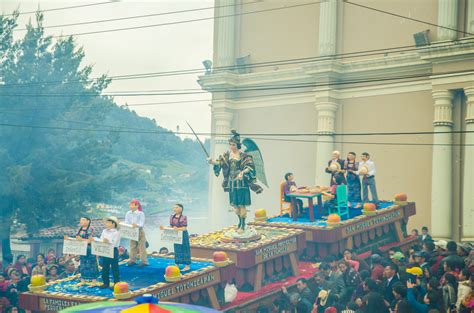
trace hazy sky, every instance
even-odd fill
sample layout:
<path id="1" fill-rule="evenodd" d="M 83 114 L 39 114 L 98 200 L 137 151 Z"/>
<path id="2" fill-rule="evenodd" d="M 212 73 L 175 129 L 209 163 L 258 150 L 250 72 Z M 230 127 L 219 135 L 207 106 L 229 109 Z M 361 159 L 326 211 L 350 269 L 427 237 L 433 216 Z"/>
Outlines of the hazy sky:
<path id="1" fill-rule="evenodd" d="M 110 76 L 203 68 L 201 61 L 212 58 L 213 20 L 202 21 L 139 29 L 77 36 L 77 43 L 85 49 L 85 64 L 94 64 L 93 77 L 106 73 Z M 80 8 L 45 12 L 44 26 L 49 26 L 158 13 L 210 7 L 214 5 L 213 0 L 166 0 L 144 1 L 122 0 L 122 1 Z M 185 121 L 190 123 L 196 131 L 210 132 L 210 94 L 206 94 L 116 97 L 116 102 L 120 105 L 127 103 L 131 104 L 196 100 L 205 99 L 205 102 L 173 104 L 162 104 L 132 107 L 138 114 L 156 119 L 157 124 L 175 131 L 178 124 L 181 130 L 188 131 Z M 211 9 L 206 10 L 111 22 L 44 29 L 50 35 L 71 34 L 93 31 L 173 22 L 208 17 L 212 17 L 215 12 Z M 113 82 L 105 92 L 165 90 L 198 89 L 197 74 L 126 80 Z M 107 1 L 69 1 L 65 0 L 49 1 L 32 1 L 0 0 L 0 8 L 4 14 L 10 14 L 15 8 L 24 13 L 34 11 L 39 7 L 43 10 Z M 24 28 L 31 17 L 34 22 L 34 14 L 20 15 L 18 28 Z M 24 31 L 16 31 L 17 39 L 24 35 Z"/>

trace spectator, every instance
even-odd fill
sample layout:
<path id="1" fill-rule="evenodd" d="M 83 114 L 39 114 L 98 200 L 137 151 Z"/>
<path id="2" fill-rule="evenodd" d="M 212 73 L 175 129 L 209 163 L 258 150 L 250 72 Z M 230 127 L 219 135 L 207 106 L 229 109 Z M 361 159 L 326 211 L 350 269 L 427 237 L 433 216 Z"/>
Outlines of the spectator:
<path id="1" fill-rule="evenodd" d="M 52 282 L 60 279 L 60 275 L 58 273 L 58 265 L 54 264 L 50 264 L 52 265 L 48 265 L 48 269 L 47 271 L 48 275 L 47 278 L 47 282 Z"/>
<path id="2" fill-rule="evenodd" d="M 58 273 L 59 275 L 63 273 L 65 271 L 66 265 L 65 267 L 66 260 L 64 256 L 63 257 L 59 257 L 58 260 Z"/>
<path id="3" fill-rule="evenodd" d="M 72 259 L 70 260 L 68 260 L 65 265 L 66 266 L 65 270 L 60 276 L 61 279 L 66 278 L 72 276 L 76 274 L 76 267 Z"/>
<path id="4" fill-rule="evenodd" d="M 406 271 L 407 267 L 405 261 L 405 255 L 401 252 L 396 252 L 396 253 L 392 255 L 391 259 L 393 263 L 397 265 L 398 269 L 398 277 L 402 282 L 406 282 Z"/>
<path id="5" fill-rule="evenodd" d="M 0 274 L 0 297 L 5 296 L 6 291 L 10 284 L 10 281 L 6 279 L 5 274 L 1 273 Z"/>
<path id="6" fill-rule="evenodd" d="M 457 298 L 456 307 L 460 309 L 462 301 L 472 292 L 471 283 L 472 276 L 468 269 L 464 268 L 461 272 L 459 276 L 459 280 Z"/>
<path id="7" fill-rule="evenodd" d="M 385 277 L 384 286 L 385 290 L 384 295 L 384 299 L 391 305 L 395 299 L 393 293 L 393 287 L 396 283 L 400 281 L 398 275 L 397 276 L 398 270 L 398 266 L 395 264 L 390 264 L 385 267 L 384 275 Z"/>
<path id="8" fill-rule="evenodd" d="M 290 294 L 289 295 L 289 299 L 291 304 L 295 309 L 297 313 L 310 313 L 312 308 L 312 304 L 306 299 L 301 297 L 301 295 L 295 292 Z"/>
<path id="9" fill-rule="evenodd" d="M 428 227 L 424 226 L 422 228 L 422 234 L 423 235 L 419 236 L 419 241 L 422 243 L 429 242 L 433 242 L 433 240 L 431 236 L 429 234 Z"/>
<path id="10" fill-rule="evenodd" d="M 440 263 L 440 267 L 438 271 L 438 275 L 442 275 L 443 271 L 443 265 L 447 262 L 451 262 L 452 266 L 453 266 L 452 269 L 458 272 L 464 268 L 465 266 L 464 259 L 458 255 L 457 254 L 457 244 L 453 241 L 451 241 L 447 243 L 447 254 L 442 260 Z"/>
<path id="11" fill-rule="evenodd" d="M 161 249 L 160 247 L 159 254 L 162 254 L 167 255 L 169 252 L 168 248 L 164 247 L 162 247 Z"/>
<path id="12" fill-rule="evenodd" d="M 304 278 L 299 278 L 297 281 L 297 292 L 301 297 L 306 299 L 309 303 L 313 303 L 315 298 L 315 297 L 307 285 L 307 280 Z M 283 286 L 282 289 L 283 294 L 289 299 L 290 294 L 288 293 L 287 288 Z"/>
<path id="13" fill-rule="evenodd" d="M 443 286 L 445 281 L 445 277 L 447 274 L 451 274 L 457 278 L 459 275 L 457 271 L 455 270 L 455 266 L 453 261 L 446 261 L 448 262 L 444 262 L 443 267 L 444 274 L 442 276 L 440 280 L 440 282 Z"/>
<path id="14" fill-rule="evenodd" d="M 442 260 L 447 254 L 446 250 L 447 248 L 447 241 L 443 240 L 440 240 L 434 243 L 435 247 L 435 252 L 433 253 L 431 263 L 432 263 L 431 268 L 432 273 L 438 274 L 437 273 L 439 272 L 440 268 L 440 264 Z M 441 269 L 442 271 L 442 266 Z"/>
<path id="15" fill-rule="evenodd" d="M 457 248 L 457 252 L 458 256 L 462 257 L 463 259 L 467 258 L 472 250 L 472 247 L 471 243 L 460 243 L 462 244 L 458 244 Z"/>
<path id="16" fill-rule="evenodd" d="M 436 309 L 441 311 L 442 307 L 439 300 L 443 298 L 438 291 L 434 289 L 427 292 L 423 297 L 423 303 L 416 301 L 413 289 L 414 285 L 409 280 L 407 283 L 407 298 L 408 302 L 417 313 L 428 313 L 432 309 Z"/>
<path id="17" fill-rule="evenodd" d="M 457 292 L 458 284 L 454 275 L 450 274 L 446 274 L 444 283 L 442 289 L 444 305 L 448 312 L 455 310 L 455 306 L 457 301 Z"/>
<path id="18" fill-rule="evenodd" d="M 48 259 L 52 257 L 55 258 L 56 258 L 56 254 L 54 249 L 50 248 L 48 251 L 47 256 Z"/>
<path id="19" fill-rule="evenodd" d="M 26 263 L 26 257 L 23 255 L 18 255 L 15 262 L 14 267 L 18 272 L 22 274 L 29 275 L 31 274 L 31 272 Z"/>
<path id="20" fill-rule="evenodd" d="M 330 290 L 330 285 L 327 281 L 327 277 L 325 273 L 321 271 L 318 271 L 315 276 L 315 280 L 317 288 L 316 289 L 316 294 L 319 294 L 319 291 L 324 290 Z"/>
<path id="21" fill-rule="evenodd" d="M 345 287 L 342 291 L 341 296 L 340 294 L 340 299 L 342 303 L 347 303 L 351 298 L 351 296 L 359 285 L 360 285 L 361 281 L 359 273 L 349 265 L 349 263 L 345 261 L 340 261 L 338 265 L 342 275 Z"/>
<path id="22" fill-rule="evenodd" d="M 419 233 L 418 229 L 412 229 L 411 232 L 411 236 L 417 238 L 419 238 Z"/>
<path id="23" fill-rule="evenodd" d="M 366 313 L 389 313 L 389 310 L 385 303 L 384 298 L 378 291 L 378 288 L 375 282 L 371 279 L 367 279 L 365 283 L 368 290 L 368 294 L 364 297 L 364 301 L 365 305 L 363 312 Z"/>
<path id="24" fill-rule="evenodd" d="M 18 307 L 19 301 L 19 292 L 18 288 L 19 278 L 18 276 L 14 275 L 11 280 L 11 283 L 8 287 L 6 292 L 8 300 L 13 307 Z"/>
<path id="25" fill-rule="evenodd" d="M 382 281 L 383 279 L 384 272 L 384 268 L 382 264 L 381 264 L 383 259 L 380 255 L 376 254 L 375 254 L 371 256 L 371 265 L 372 263 L 371 271 L 371 278 L 375 281 Z"/>
<path id="26" fill-rule="evenodd" d="M 281 313 L 287 313 L 289 312 L 286 300 L 282 298 L 278 298 L 273 301 L 273 308 L 272 312 Z"/>
<path id="27" fill-rule="evenodd" d="M 356 299 L 360 298 L 361 300 L 366 293 L 365 285 L 364 283 L 366 279 L 370 278 L 370 272 L 364 270 L 359 273 L 361 281 L 361 282 L 356 288 L 352 296 L 352 301 L 356 302 Z"/>
<path id="28" fill-rule="evenodd" d="M 344 281 L 342 275 L 337 268 L 336 264 L 335 270 L 327 263 L 322 263 L 319 268 L 326 276 L 326 280 L 329 286 L 329 290 L 331 290 L 333 294 L 335 294 L 340 295 L 345 286 Z"/>
<path id="29" fill-rule="evenodd" d="M 353 267 L 356 271 L 369 270 L 370 270 L 370 268 L 368 264 L 364 260 L 360 258 L 354 253 L 350 250 L 346 249 L 343 254 L 343 259 L 349 263 L 351 267 Z"/>
<path id="30" fill-rule="evenodd" d="M 43 254 L 39 253 L 36 258 L 36 265 L 33 269 L 32 271 L 32 275 L 44 275 L 46 278 L 47 274 L 47 267 L 45 263 L 43 262 L 45 261 L 44 256 Z"/>

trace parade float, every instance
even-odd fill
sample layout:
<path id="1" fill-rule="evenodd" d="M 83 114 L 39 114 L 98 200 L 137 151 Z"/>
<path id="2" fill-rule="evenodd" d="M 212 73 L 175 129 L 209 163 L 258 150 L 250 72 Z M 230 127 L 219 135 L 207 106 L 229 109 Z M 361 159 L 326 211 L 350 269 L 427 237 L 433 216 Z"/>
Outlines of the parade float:
<path id="1" fill-rule="evenodd" d="M 107 289 L 100 289 L 97 285 L 81 283 L 79 274 L 65 279 L 47 283 L 39 279 L 36 285 L 28 292 L 20 294 L 20 302 L 23 309 L 35 312 L 57 312 L 66 308 L 86 303 L 106 301 L 113 302 L 120 300 L 131 300 L 145 294 L 153 295 L 164 301 L 170 301 L 182 303 L 192 303 L 220 309 L 220 305 L 217 300 L 216 292 L 223 288 L 222 284 L 235 278 L 236 272 L 235 264 L 229 259 L 225 265 L 215 266 L 212 259 L 193 258 L 189 271 L 182 273 L 174 264 L 173 258 L 165 256 L 149 256 L 150 266 L 141 269 L 129 268 L 124 264 L 120 265 L 121 281 L 115 285 L 113 290 Z"/>

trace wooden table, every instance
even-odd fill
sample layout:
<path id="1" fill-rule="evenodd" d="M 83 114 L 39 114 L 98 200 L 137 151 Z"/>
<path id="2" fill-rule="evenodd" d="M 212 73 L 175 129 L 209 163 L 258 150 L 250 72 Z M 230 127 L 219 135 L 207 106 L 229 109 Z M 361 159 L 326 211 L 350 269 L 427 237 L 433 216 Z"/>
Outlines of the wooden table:
<path id="1" fill-rule="evenodd" d="M 297 219 L 296 205 L 297 199 L 308 199 L 309 214 L 309 218 L 312 223 L 314 220 L 314 207 L 313 200 L 316 196 L 318 205 L 318 211 L 321 216 L 323 211 L 322 193 L 314 193 L 306 192 L 308 193 L 303 193 L 296 191 L 297 192 L 288 193 L 286 196 L 291 198 L 291 205 L 292 215 L 294 220 L 298 220 Z"/>

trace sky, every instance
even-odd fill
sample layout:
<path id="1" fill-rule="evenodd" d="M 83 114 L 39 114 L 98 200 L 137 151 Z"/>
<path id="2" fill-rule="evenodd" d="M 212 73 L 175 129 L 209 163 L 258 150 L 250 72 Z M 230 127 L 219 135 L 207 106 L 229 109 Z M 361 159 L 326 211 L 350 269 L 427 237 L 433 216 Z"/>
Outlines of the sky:
<path id="1" fill-rule="evenodd" d="M 85 49 L 85 65 L 93 64 L 93 78 L 105 73 L 110 76 L 195 69 L 203 69 L 202 60 L 212 59 L 213 19 L 202 21 L 154 27 L 76 36 L 76 42 Z M 38 9 L 45 10 L 81 5 L 99 3 L 103 4 L 78 8 L 45 12 L 44 24 L 46 35 L 62 35 L 173 22 L 210 17 L 214 14 L 213 9 L 110 22 L 49 28 L 51 26 L 133 16 L 213 7 L 214 0 L 165 0 L 145 1 L 123 0 L 104 3 L 108 0 L 84 1 L 75 0 L 39 1 L 0 0 L 0 9 L 3 14 L 11 14 L 14 9 L 27 13 Z M 114 97 L 118 105 L 204 100 L 200 102 L 188 102 L 168 104 L 158 104 L 130 107 L 140 115 L 155 119 L 158 125 L 174 131 L 178 128 L 182 131 L 188 131 L 186 120 L 192 125 L 196 132 L 210 132 L 211 115 L 209 106 L 211 95 L 207 93 L 199 94 Z M 201 89 L 196 81 L 198 74 L 182 75 L 112 81 L 106 92 L 165 90 Z M 35 14 L 20 14 L 17 28 L 22 30 L 31 18 L 34 22 Z M 15 34 L 16 39 L 21 38 L 25 32 L 19 29 Z"/>

